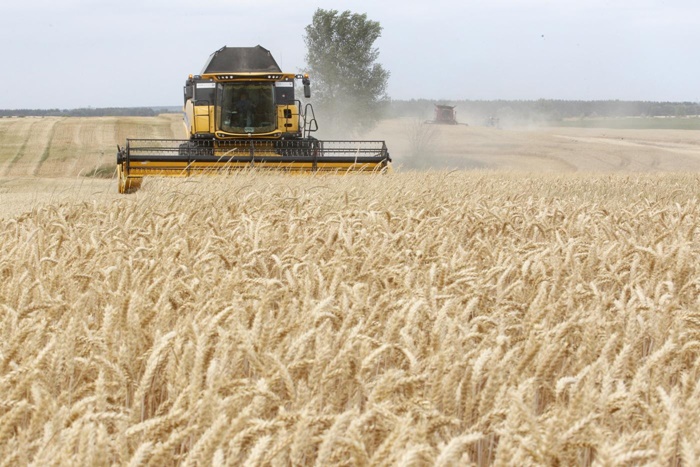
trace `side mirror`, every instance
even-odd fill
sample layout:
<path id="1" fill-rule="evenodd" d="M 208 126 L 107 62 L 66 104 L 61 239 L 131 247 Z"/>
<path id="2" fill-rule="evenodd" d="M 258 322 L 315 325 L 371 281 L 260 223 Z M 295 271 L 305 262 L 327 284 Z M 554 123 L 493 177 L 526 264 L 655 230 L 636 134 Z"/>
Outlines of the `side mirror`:
<path id="1" fill-rule="evenodd" d="M 305 98 L 309 98 L 311 97 L 310 84 L 310 80 L 307 73 L 302 78 L 302 82 L 304 89 L 304 96 Z"/>
<path id="2" fill-rule="evenodd" d="M 184 97 L 185 103 L 188 99 L 192 99 L 194 96 L 194 87 L 192 83 L 189 82 L 188 81 L 184 87 Z"/>

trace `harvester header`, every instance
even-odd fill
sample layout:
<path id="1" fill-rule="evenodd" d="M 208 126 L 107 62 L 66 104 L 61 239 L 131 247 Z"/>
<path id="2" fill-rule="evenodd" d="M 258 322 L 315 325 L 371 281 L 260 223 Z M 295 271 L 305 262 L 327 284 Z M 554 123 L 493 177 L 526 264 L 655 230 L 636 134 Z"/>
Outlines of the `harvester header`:
<path id="1" fill-rule="evenodd" d="M 380 172 L 389 169 L 391 160 L 384 141 L 321 141 L 311 135 L 319 128 L 311 103 L 304 103 L 295 96 L 296 82 L 301 82 L 305 99 L 311 98 L 309 74 L 284 73 L 267 49 L 259 46 L 253 47 L 223 47 L 210 55 L 199 75 L 189 75 L 184 85 L 184 123 L 190 139 L 184 140 L 129 139 L 124 147 L 118 148 L 117 165 L 119 180 L 119 191 L 123 193 L 138 189 L 144 176 L 186 176 L 205 173 L 218 173 L 251 168 L 301 173 L 310 172 Z"/>

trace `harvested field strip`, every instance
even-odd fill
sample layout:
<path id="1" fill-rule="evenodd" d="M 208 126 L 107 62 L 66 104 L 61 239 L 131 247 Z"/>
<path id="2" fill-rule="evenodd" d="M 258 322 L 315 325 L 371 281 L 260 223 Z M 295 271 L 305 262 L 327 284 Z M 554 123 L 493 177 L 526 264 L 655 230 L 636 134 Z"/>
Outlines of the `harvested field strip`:
<path id="1" fill-rule="evenodd" d="M 188 137 L 187 130 L 182 119 L 177 120 L 172 120 L 170 124 L 170 131 L 173 138 L 178 139 L 187 139 Z"/>
<path id="2" fill-rule="evenodd" d="M 165 138 L 182 137 L 181 131 L 177 136 L 173 131 L 182 126 L 181 115 L 163 115 L 156 117 L 94 117 L 90 118 L 76 117 L 16 118 L 0 119 L 0 133 L 4 134 L 0 142 L 0 173 L 6 176 L 74 177 L 114 163 L 117 145 L 123 145 L 127 138 L 145 137 L 150 138 Z"/>
<path id="3" fill-rule="evenodd" d="M 58 124 L 58 121 L 54 121 L 51 126 L 45 143 L 45 146 L 40 158 L 38 159 L 34 168 L 32 174 L 36 176 L 39 172 L 43 163 L 49 158 L 56 129 L 56 125 Z"/>
<path id="4" fill-rule="evenodd" d="M 3 173 L 5 176 L 9 174 L 14 166 L 24 155 L 26 151 L 27 145 L 30 139 L 29 137 L 25 138 L 19 147 L 19 148 L 12 158 L 6 163 Z M 37 122 L 32 122 L 29 127 L 28 132 L 29 135 L 33 134 L 33 129 Z"/>
<path id="5" fill-rule="evenodd" d="M 114 154 L 116 150 L 116 142 L 114 138 L 115 119 L 110 117 L 85 119 L 79 123 L 69 118 L 57 122 L 53 132 L 50 152 L 35 175 L 46 176 L 74 176 L 108 163 L 114 164 Z"/>
<path id="6" fill-rule="evenodd" d="M 10 161 L 5 167 L 5 176 L 32 176 L 43 158 L 47 158 L 52 146 L 52 138 L 57 124 L 63 118 L 38 118 L 36 119 L 16 119 L 22 121 L 7 122 L 14 125 L 14 130 L 12 136 L 7 143 L 3 142 L 2 153 L 7 154 L 13 147 L 19 147 Z"/>
<path id="7" fill-rule="evenodd" d="M 118 144 L 124 144 L 127 138 L 174 138 L 173 129 L 174 123 L 179 122 L 181 126 L 181 116 L 177 115 L 171 115 L 166 117 L 135 117 L 128 119 L 116 119 L 115 140 Z"/>
<path id="8" fill-rule="evenodd" d="M 624 465 L 637 463 L 694 465 L 700 455 L 700 260 L 700 177 L 688 175 L 524 175 L 458 172 L 406 173 L 387 176 L 297 177 L 244 173 L 216 179 L 148 180 L 137 194 L 120 198 L 49 205 L 0 222 L 0 298 L 0 457 L 13 463 L 140 464 L 400 465 Z"/>

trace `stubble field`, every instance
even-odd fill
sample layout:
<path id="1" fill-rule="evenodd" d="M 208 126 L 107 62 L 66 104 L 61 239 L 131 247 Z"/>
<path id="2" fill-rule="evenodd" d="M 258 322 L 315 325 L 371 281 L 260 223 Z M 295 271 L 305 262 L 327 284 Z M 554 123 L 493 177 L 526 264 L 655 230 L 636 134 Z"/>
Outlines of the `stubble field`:
<path id="1" fill-rule="evenodd" d="M 113 180 L 8 176 L 2 196 L 8 208 L 0 221 L 0 454 L 3 465 L 28 464 L 138 465 L 199 464 L 228 465 L 491 465 L 696 465 L 700 456 L 700 309 L 698 173 L 667 171 L 674 151 L 697 151 L 691 131 L 680 136 L 640 134 L 637 140 L 673 150 L 652 153 L 615 144 L 631 161 L 625 168 L 582 172 L 543 163 L 538 174 L 508 166 L 508 170 L 397 172 L 383 176 L 295 177 L 246 173 L 219 179 L 148 180 L 135 195 L 117 196 Z M 473 137 L 499 131 L 500 137 L 482 141 L 485 154 L 506 141 L 534 137 L 534 132 L 464 128 Z M 540 139 L 544 148 L 564 133 L 575 139 L 601 137 L 547 129 Z M 501 150 L 500 160 L 524 161 L 517 151 Z M 12 205 L 11 198 L 21 191 L 31 198 Z M 640 170 L 648 155 L 661 163 Z M 695 155 L 687 153 L 682 164 L 695 164 Z"/>

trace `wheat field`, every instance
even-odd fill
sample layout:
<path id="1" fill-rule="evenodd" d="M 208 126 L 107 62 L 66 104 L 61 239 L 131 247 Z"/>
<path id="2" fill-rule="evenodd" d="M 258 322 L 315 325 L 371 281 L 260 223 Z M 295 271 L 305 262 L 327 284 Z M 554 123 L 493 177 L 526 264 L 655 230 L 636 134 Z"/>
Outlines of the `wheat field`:
<path id="1" fill-rule="evenodd" d="M 95 194 L 80 201 L 43 203 L 0 221 L 0 465 L 648 465 L 697 465 L 700 458 L 700 243 L 699 174 L 528 174 L 508 172 L 397 172 L 384 176 L 302 177 L 247 173 L 221 178 L 149 180 L 137 194 L 119 197 Z"/>

